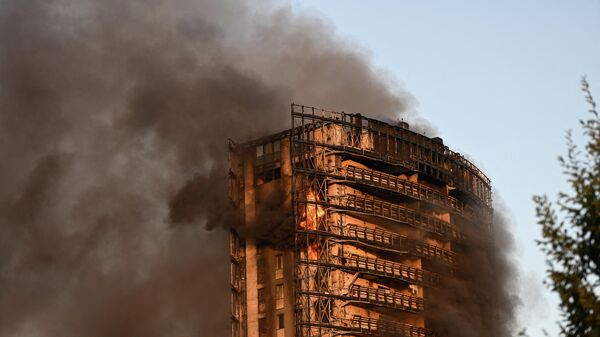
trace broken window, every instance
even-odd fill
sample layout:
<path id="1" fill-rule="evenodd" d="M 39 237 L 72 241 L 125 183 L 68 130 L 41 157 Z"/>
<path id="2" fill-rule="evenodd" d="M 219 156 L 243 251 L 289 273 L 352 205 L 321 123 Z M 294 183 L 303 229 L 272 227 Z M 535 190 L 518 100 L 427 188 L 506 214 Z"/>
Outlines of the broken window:
<path id="1" fill-rule="evenodd" d="M 256 185 L 260 185 L 281 178 L 281 147 L 280 140 L 275 141 L 261 144 L 256 147 L 255 174 L 255 179 Z"/>

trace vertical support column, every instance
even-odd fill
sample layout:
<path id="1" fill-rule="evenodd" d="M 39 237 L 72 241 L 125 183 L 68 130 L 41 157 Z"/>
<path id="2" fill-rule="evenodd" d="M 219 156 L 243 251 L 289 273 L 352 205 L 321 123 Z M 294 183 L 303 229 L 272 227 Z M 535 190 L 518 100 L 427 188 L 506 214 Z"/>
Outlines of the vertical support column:
<path id="1" fill-rule="evenodd" d="M 284 314 L 285 320 L 284 324 L 285 330 L 285 337 L 295 337 L 296 333 L 295 328 L 295 300 L 294 293 L 295 271 L 294 250 L 285 253 L 284 260 L 285 296 L 285 309 Z M 284 203 L 284 208 L 287 209 L 292 210 L 292 167 L 291 144 L 291 137 L 281 139 L 281 174 L 282 184 L 284 191 L 285 198 Z"/>
<path id="2" fill-rule="evenodd" d="M 306 244 L 306 236 L 298 230 L 302 215 L 301 206 L 298 199 L 298 189 L 304 182 L 303 176 L 298 171 L 298 167 L 301 166 L 304 160 L 304 149 L 305 145 L 300 141 L 303 137 L 304 127 L 304 118 L 296 116 L 296 113 L 304 113 L 304 106 L 299 112 L 295 109 L 300 107 L 293 104 L 291 106 L 291 122 L 292 126 L 290 140 L 290 157 L 293 162 L 295 156 L 299 157 L 299 163 L 291 162 L 292 175 L 291 178 L 291 187 L 292 203 L 294 218 L 295 244 L 294 253 L 295 265 L 294 298 L 295 315 L 294 313 L 295 327 L 295 337 L 307 337 L 310 333 L 309 329 L 304 325 L 309 311 L 309 306 L 306 301 L 306 296 L 302 293 L 303 289 L 307 289 L 306 285 L 308 270 L 308 265 L 301 260 L 308 258 L 304 248 Z"/>
<path id="3" fill-rule="evenodd" d="M 283 182 L 284 193 L 285 197 L 284 206 L 285 209 L 292 209 L 292 169 L 291 146 L 291 138 L 283 138 L 281 141 L 281 178 Z"/>
<path id="4" fill-rule="evenodd" d="M 256 242 L 250 235 L 246 240 L 245 254 L 246 260 L 246 289 L 247 321 L 247 337 L 259 337 L 258 316 L 258 304 L 257 281 L 257 261 Z M 256 200 L 254 178 L 254 169 L 255 151 L 248 151 L 244 156 L 243 168 L 244 172 L 244 221 L 246 225 L 255 223 L 256 215 Z"/>

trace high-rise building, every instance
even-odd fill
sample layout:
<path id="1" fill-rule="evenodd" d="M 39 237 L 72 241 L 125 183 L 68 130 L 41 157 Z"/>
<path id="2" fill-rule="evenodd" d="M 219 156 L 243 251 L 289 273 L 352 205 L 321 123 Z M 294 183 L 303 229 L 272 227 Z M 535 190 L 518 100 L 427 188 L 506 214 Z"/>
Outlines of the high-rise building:
<path id="1" fill-rule="evenodd" d="M 491 232 L 491 198 L 490 181 L 481 171 L 461 155 L 450 150 L 440 138 L 430 138 L 413 131 L 403 122 L 393 125 L 356 114 L 341 113 L 292 104 L 292 129 L 242 144 L 230 143 L 230 198 L 240 213 L 242 221 L 231 229 L 232 337 L 401 336 L 422 337 L 434 335 L 424 311 L 435 298 L 428 297 L 443 278 L 455 277 L 456 260 L 462 248 L 463 228 L 475 222 L 487 232 Z"/>

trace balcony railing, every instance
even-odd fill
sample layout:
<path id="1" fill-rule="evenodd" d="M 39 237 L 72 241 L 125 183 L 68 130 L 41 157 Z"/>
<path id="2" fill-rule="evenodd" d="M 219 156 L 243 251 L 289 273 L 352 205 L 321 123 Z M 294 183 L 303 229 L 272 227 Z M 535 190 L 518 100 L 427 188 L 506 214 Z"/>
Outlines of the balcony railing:
<path id="1" fill-rule="evenodd" d="M 368 257 L 354 254 L 346 256 L 330 256 L 327 261 L 320 260 L 304 259 L 299 260 L 300 263 L 306 264 L 313 266 L 346 270 L 362 273 L 381 278 L 393 280 L 402 281 L 406 283 L 427 286 L 437 286 L 440 278 L 439 275 L 434 273 L 400 263 L 387 260 Z"/>
<path id="2" fill-rule="evenodd" d="M 351 152 L 355 152 L 375 158 L 414 168 L 419 171 L 454 184 L 460 189 L 480 200 L 487 206 L 491 208 L 491 191 L 489 178 L 473 164 L 461 155 L 452 151 L 447 147 L 432 139 L 406 129 L 394 127 L 385 123 L 354 114 L 348 114 L 292 104 L 293 130 L 292 137 L 294 141 L 341 149 Z"/>
<path id="3" fill-rule="evenodd" d="M 391 336 L 414 337 L 429 337 L 434 336 L 432 332 L 424 328 L 416 327 L 408 324 L 382 319 L 375 319 L 359 316 L 354 316 L 352 319 L 352 326 L 358 329 L 362 333 L 378 336 Z"/>
<path id="4" fill-rule="evenodd" d="M 368 198 L 351 194 L 346 194 L 337 196 L 330 196 L 331 203 L 348 210 L 357 211 L 366 214 L 385 218 L 409 225 L 416 228 L 430 232 L 449 239 L 460 239 L 461 234 L 447 222 L 436 218 L 432 216 L 425 215 L 413 210 L 388 202 L 373 198 Z"/>
<path id="5" fill-rule="evenodd" d="M 324 330 L 329 330 L 324 334 L 331 335 L 344 335 L 349 334 L 357 336 L 367 336 L 386 337 L 390 336 L 399 337 L 435 337 L 434 333 L 430 330 L 419 327 L 386 319 L 377 319 L 355 315 L 350 318 L 331 317 L 329 322 L 312 321 L 308 322 L 304 321 L 299 322 L 300 325 L 313 330 L 313 335 L 323 334 Z M 335 331 L 343 332 L 344 333 L 330 334 Z"/>
<path id="6" fill-rule="evenodd" d="M 332 230 L 341 236 L 374 245 L 394 249 L 400 251 L 405 250 L 415 255 L 430 259 L 435 259 L 445 263 L 452 264 L 455 260 L 455 253 L 451 251 L 415 240 L 409 238 L 405 236 L 378 228 L 369 228 L 352 224 L 344 226 L 332 226 Z"/>
<path id="7" fill-rule="evenodd" d="M 430 202 L 434 204 L 452 209 L 459 213 L 464 212 L 464 204 L 457 199 L 427 186 L 389 174 L 373 170 L 360 168 L 351 166 L 336 168 L 340 176 L 359 182 L 393 191 L 416 199 Z"/>
<path id="8" fill-rule="evenodd" d="M 414 199 L 426 202 L 452 211 L 470 221 L 483 221 L 487 223 L 491 221 L 492 214 L 489 210 L 485 208 L 465 206 L 463 202 L 447 194 L 443 193 L 428 186 L 392 175 L 374 170 L 359 168 L 351 165 L 346 167 L 330 166 L 326 166 L 319 168 L 301 169 L 305 172 L 310 172 L 321 173 L 337 180 L 345 181 L 375 187 L 400 194 Z"/>
<path id="9" fill-rule="evenodd" d="M 386 260 L 352 254 L 342 262 L 346 267 L 350 267 L 357 271 L 368 273 L 372 275 L 395 279 L 404 281 L 408 283 L 434 286 L 439 283 L 439 276 L 436 274 L 412 267 L 399 263 Z"/>
<path id="10" fill-rule="evenodd" d="M 424 304 L 423 299 L 415 296 L 411 296 L 387 290 L 353 285 L 349 290 L 347 297 L 349 300 L 379 306 L 397 309 L 410 312 L 419 312 L 424 310 Z"/>

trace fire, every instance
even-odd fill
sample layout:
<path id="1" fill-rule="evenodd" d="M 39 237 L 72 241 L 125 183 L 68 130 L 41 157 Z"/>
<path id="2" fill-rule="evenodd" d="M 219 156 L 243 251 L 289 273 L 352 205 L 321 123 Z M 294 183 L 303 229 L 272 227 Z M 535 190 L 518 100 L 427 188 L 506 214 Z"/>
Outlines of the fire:
<path id="1" fill-rule="evenodd" d="M 305 229 L 313 231 L 317 230 L 319 226 L 320 220 L 325 214 L 325 210 L 323 206 L 316 204 L 316 202 L 318 199 L 315 193 L 311 189 L 306 196 L 307 203 L 304 211 L 302 215 L 303 220 L 299 222 L 299 228 Z M 317 260 L 319 255 L 320 250 L 320 246 L 319 242 L 312 242 L 308 247 L 308 260 Z"/>
<path id="2" fill-rule="evenodd" d="M 315 204 L 318 199 L 312 190 L 307 193 L 306 198 L 308 202 L 305 210 L 302 217 L 303 220 L 299 222 L 299 227 L 303 229 L 313 230 L 317 230 L 319 219 L 325 215 L 325 211 L 323 206 Z"/>

